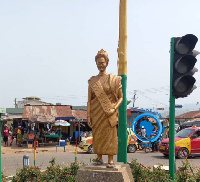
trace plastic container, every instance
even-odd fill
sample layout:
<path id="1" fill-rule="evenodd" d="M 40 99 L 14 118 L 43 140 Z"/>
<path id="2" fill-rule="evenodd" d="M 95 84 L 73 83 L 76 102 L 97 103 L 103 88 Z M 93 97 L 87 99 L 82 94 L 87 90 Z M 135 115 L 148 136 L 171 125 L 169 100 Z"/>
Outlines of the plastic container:
<path id="1" fill-rule="evenodd" d="M 67 145 L 70 145 L 70 142 L 66 142 Z"/>
<path id="2" fill-rule="evenodd" d="M 28 139 L 34 139 L 34 134 L 29 134 L 28 137 Z"/>
<path id="3" fill-rule="evenodd" d="M 28 148 L 33 148 L 33 144 L 28 144 Z"/>
<path id="4" fill-rule="evenodd" d="M 59 140 L 60 146 L 65 146 L 65 140 Z"/>

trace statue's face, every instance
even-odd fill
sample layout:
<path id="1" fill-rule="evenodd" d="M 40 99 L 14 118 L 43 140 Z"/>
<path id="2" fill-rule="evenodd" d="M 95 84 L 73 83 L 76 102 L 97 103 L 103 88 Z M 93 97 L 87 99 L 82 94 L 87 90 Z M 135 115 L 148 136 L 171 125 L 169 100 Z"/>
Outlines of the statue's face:
<path id="1" fill-rule="evenodd" d="M 101 72 L 104 72 L 107 66 L 107 64 L 104 58 L 103 57 L 99 57 L 101 58 L 98 58 L 96 62 L 98 70 Z"/>

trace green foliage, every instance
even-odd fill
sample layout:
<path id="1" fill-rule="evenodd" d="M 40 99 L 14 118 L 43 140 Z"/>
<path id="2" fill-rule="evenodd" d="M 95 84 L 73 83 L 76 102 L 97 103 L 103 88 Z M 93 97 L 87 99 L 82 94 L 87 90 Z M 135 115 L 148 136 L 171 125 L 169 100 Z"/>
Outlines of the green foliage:
<path id="1" fill-rule="evenodd" d="M 166 170 L 161 169 L 161 166 L 163 165 L 159 165 L 158 168 L 153 171 L 151 177 L 151 181 L 154 182 L 169 182 L 173 180 L 170 180 L 170 178 L 169 174 L 164 171 Z"/>
<path id="2" fill-rule="evenodd" d="M 49 162 L 51 166 L 55 165 L 55 157 L 53 157 Z"/>
<path id="3" fill-rule="evenodd" d="M 196 174 L 196 180 L 199 182 L 200 182 L 200 170 L 199 168 Z"/>
<path id="4" fill-rule="evenodd" d="M 92 162 L 97 162 L 99 160 L 97 155 L 96 154 L 95 158 L 92 159 Z"/>
<path id="5" fill-rule="evenodd" d="M 161 169 L 161 165 L 159 165 L 159 167 L 153 171 L 152 172 L 150 167 L 145 167 L 138 163 L 136 159 L 133 159 L 131 163 L 131 168 L 133 177 L 136 182 L 169 182 L 173 180 L 170 180 L 169 173 L 168 175 L 165 171 Z"/>
<path id="6" fill-rule="evenodd" d="M 136 182 L 172 182 L 168 173 L 167 174 L 164 169 L 163 171 L 161 168 L 162 165 L 159 165 L 158 168 L 153 171 L 151 171 L 150 167 L 145 167 L 138 163 L 136 159 L 133 159 L 130 166 L 132 171 L 133 177 Z M 178 172 L 176 174 L 175 178 L 175 182 L 200 182 L 200 169 L 195 173 L 193 173 L 193 169 L 191 168 L 190 164 L 186 162 L 182 162 L 182 165 L 178 168 Z"/>
<path id="7" fill-rule="evenodd" d="M 68 166 L 64 166 L 56 165 L 55 162 L 55 158 L 52 158 L 51 161 L 49 161 L 50 164 L 44 172 L 41 172 L 39 168 L 39 167 L 34 166 L 28 167 L 23 168 L 18 171 L 15 177 L 13 177 L 12 182 L 30 182 L 28 181 L 34 182 L 38 181 L 47 182 L 75 182 L 77 172 L 80 166 L 78 162 L 71 163 L 70 167 Z"/>
<path id="8" fill-rule="evenodd" d="M 73 164 L 72 162 L 70 166 L 71 170 L 71 174 L 73 175 L 77 175 L 77 172 L 79 168 L 79 166 L 78 162 L 74 162 Z"/>
<path id="9" fill-rule="evenodd" d="M 2 182 L 6 181 L 6 177 L 1 170 L 1 178 Z"/>
<path id="10" fill-rule="evenodd" d="M 136 159 L 133 159 L 131 163 L 132 173 L 134 180 L 137 181 L 142 182 L 148 180 L 149 176 L 151 172 L 149 168 L 148 167 L 146 168 L 142 167 L 137 161 Z"/>
<path id="11" fill-rule="evenodd" d="M 21 182 L 32 181 L 36 181 L 36 180 L 41 178 L 41 172 L 39 167 L 37 166 L 29 166 L 31 167 L 27 166 L 29 167 L 25 167 L 17 171 L 16 176 L 13 177 L 12 182 Z"/>
<path id="12" fill-rule="evenodd" d="M 195 175 L 193 172 L 193 170 L 188 162 L 182 162 L 182 166 L 178 167 L 178 172 L 176 174 L 176 182 L 199 182 L 200 180 L 200 171 L 199 169 Z"/>

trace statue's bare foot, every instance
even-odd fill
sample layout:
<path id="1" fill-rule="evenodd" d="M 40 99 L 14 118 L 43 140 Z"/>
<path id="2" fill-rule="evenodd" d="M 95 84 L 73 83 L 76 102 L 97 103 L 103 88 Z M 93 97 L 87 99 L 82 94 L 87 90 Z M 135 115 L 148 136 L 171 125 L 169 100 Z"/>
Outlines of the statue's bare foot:
<path id="1" fill-rule="evenodd" d="M 109 164 L 105 167 L 110 168 L 114 168 L 115 166 L 115 164 L 113 163 L 107 163 Z"/>

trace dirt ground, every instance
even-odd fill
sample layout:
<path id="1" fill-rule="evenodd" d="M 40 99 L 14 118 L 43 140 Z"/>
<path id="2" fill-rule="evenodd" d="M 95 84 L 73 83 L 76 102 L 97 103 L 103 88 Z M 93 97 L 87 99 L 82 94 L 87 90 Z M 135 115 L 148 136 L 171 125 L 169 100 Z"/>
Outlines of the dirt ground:
<path id="1" fill-rule="evenodd" d="M 14 139 L 12 146 L 5 147 L 4 141 L 2 139 L 1 142 L 1 153 L 3 157 L 4 153 L 6 155 L 10 155 L 20 153 L 32 153 L 34 149 L 32 148 L 22 147 L 18 147 L 16 144 L 16 139 Z M 52 145 L 47 144 L 49 145 L 42 147 L 37 147 L 36 150 L 38 152 L 55 152 L 55 148 L 56 144 L 50 144 Z M 66 145 L 65 149 L 67 153 L 68 152 L 75 152 L 75 148 L 76 148 L 75 144 L 70 144 L 72 145 Z M 83 151 L 78 147 L 77 146 L 77 151 L 79 152 Z"/>
<path id="2" fill-rule="evenodd" d="M 28 154 L 29 158 L 30 166 L 33 166 L 34 162 L 34 148 L 23 147 L 19 147 L 16 145 L 16 141 L 15 138 L 12 146 L 5 147 L 3 140 L 1 142 L 1 169 L 6 176 L 10 176 L 15 175 L 17 170 L 23 168 L 23 156 Z M 36 165 L 41 167 L 42 171 L 43 169 L 44 171 L 49 164 L 49 162 L 54 156 L 56 159 L 56 164 L 61 164 L 65 163 L 66 164 L 70 164 L 74 161 L 75 157 L 75 151 L 76 147 L 75 144 L 67 145 L 65 147 L 65 153 L 63 147 L 58 147 L 58 152 L 56 152 L 56 143 L 52 144 L 49 145 L 51 146 L 37 147 L 36 150 Z M 84 159 L 84 160 L 88 161 L 87 156 L 86 152 L 83 152 L 78 146 L 77 149 L 77 153 L 79 154 L 80 158 L 79 157 L 80 160 Z"/>

